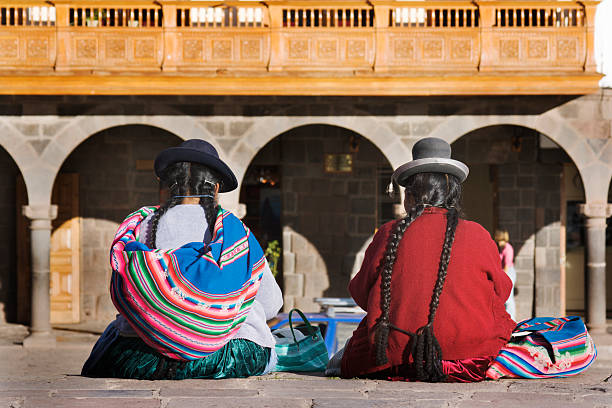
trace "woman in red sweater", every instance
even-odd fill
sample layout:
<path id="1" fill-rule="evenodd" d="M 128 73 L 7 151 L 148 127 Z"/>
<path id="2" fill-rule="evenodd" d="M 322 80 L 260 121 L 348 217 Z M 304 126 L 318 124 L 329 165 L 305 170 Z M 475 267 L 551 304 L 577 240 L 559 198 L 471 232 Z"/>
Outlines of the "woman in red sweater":
<path id="1" fill-rule="evenodd" d="M 395 181 L 406 188 L 404 205 L 407 213 L 405 218 L 385 224 L 379 229 L 367 251 L 360 271 L 350 283 L 349 290 L 356 303 L 368 313 L 345 348 L 341 364 L 341 377 L 368 377 L 431 381 L 479 381 L 484 379 L 487 368 L 510 338 L 515 323 L 506 312 L 504 305 L 513 285 L 501 267 L 497 247 L 486 230 L 476 223 L 460 219 L 461 182 L 467 178 L 468 168 L 463 163 L 450 159 L 450 145 L 442 139 L 428 137 L 416 143 L 413 149 L 413 160 L 398 168 L 393 175 Z"/>

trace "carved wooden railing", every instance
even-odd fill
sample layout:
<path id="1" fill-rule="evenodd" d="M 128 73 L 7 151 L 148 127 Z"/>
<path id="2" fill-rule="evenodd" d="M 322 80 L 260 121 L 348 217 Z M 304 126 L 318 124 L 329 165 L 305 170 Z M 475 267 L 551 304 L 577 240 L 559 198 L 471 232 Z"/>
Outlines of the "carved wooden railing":
<path id="1" fill-rule="evenodd" d="M 0 70 L 47 70 L 52 71 L 56 60 L 56 47 L 55 8 L 44 1 L 31 1 L 26 3 L 18 1 L 0 3 Z"/>
<path id="2" fill-rule="evenodd" d="M 271 55 L 270 70 L 331 70 L 335 71 L 348 70 L 371 70 L 374 62 L 375 48 L 374 10 L 366 1 L 355 1 L 333 2 L 316 0 L 314 1 L 286 1 L 270 2 L 269 7 L 272 25 L 272 48 L 275 52 Z"/>
<path id="3" fill-rule="evenodd" d="M 376 10 L 378 42 L 376 71 L 400 70 L 433 71 L 455 71 L 460 70 L 477 71 L 480 56 L 479 19 L 478 9 L 471 1 L 420 2 L 372 1 Z"/>
<path id="4" fill-rule="evenodd" d="M 581 4 L 570 2 L 551 2 L 540 4 L 524 1 L 487 1 L 479 4 L 482 21 L 482 44 L 483 50 L 480 66 L 481 71 L 573 71 L 584 66 L 587 52 L 585 8 Z M 593 10 L 587 9 L 594 15 Z"/>
<path id="5" fill-rule="evenodd" d="M 116 71 L 159 71 L 163 56 L 163 29 L 162 10 L 160 6 L 149 1 L 133 0 L 120 2 L 111 0 L 98 2 L 82 1 L 56 0 L 57 28 L 57 55 L 56 70 L 61 71 L 95 70 Z"/>
<path id="6" fill-rule="evenodd" d="M 266 71 L 270 50 L 270 23 L 268 10 L 262 3 L 228 2 L 221 4 L 211 1 L 172 1 L 164 0 L 158 2 L 162 5 L 165 15 L 165 56 L 163 66 L 164 71 L 224 70 L 230 69 Z"/>
<path id="7" fill-rule="evenodd" d="M 285 0 L 216 2 L 211 1 L 143 0 L 118 1 L 56 0 L 48 1 L 14 0 L 0 4 L 0 71 L 5 74 L 20 71 L 143 71 L 209 71 L 213 72 L 294 71 L 324 72 L 342 76 L 342 72 L 367 75 L 382 73 L 491 72 L 594 72 L 593 51 L 593 22 L 597 1 L 493 1 L 489 0 L 405 1 L 380 0 L 290 1 Z"/>

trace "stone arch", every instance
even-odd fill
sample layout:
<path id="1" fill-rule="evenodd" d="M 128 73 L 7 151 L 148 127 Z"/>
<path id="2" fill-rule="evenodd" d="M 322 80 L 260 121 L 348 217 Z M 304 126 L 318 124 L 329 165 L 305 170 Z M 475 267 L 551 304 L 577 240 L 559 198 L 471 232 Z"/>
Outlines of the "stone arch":
<path id="1" fill-rule="evenodd" d="M 371 140 L 345 127 L 318 123 L 290 128 L 266 144 L 248 164 L 249 170 L 241 178 L 242 202 L 249 206 L 246 223 L 262 237 L 262 245 L 275 237 L 276 227 L 265 228 L 261 223 L 262 205 L 269 201 L 275 203 L 276 213 L 281 212 L 280 216 L 283 232 L 283 259 L 282 276 L 287 280 L 283 283 L 288 291 L 304 293 L 296 304 L 314 311 L 319 308 L 311 302 L 313 297 L 328 296 L 347 296 L 346 288 L 355 259 L 355 255 L 380 222 L 386 222 L 393 216 L 385 199 L 380 199 L 381 179 L 385 179 L 385 187 L 392 170 L 388 158 Z M 353 167 L 351 175 L 325 171 L 323 163 L 326 153 L 340 153 L 349 148 L 349 140 L 354 141 L 360 147 L 353 150 Z M 303 242 L 287 238 L 289 226 L 292 237 L 301 236 L 313 244 L 307 247 L 317 251 L 313 258 L 321 259 L 321 265 L 313 269 Z M 303 266 L 314 272 L 308 275 L 292 272 Z M 324 268 L 330 272 L 329 278 L 318 277 Z M 302 260 L 294 267 L 293 252 Z M 331 285 L 320 288 L 318 283 L 329 281 Z M 267 225 L 278 225 L 269 216 Z M 260 182 L 262 174 L 266 176 L 266 181 Z M 274 185 L 267 182 L 271 179 L 275 180 Z"/>
<path id="2" fill-rule="evenodd" d="M 533 313 L 538 315 L 561 314 L 565 301 L 565 284 L 561 283 L 564 276 L 564 264 L 560 260 L 566 243 L 562 239 L 562 220 L 566 203 L 562 201 L 563 176 L 566 172 L 568 157 L 557 150 L 545 151 L 546 144 L 539 143 L 542 130 L 518 124 L 501 123 L 476 128 L 458 138 L 453 149 L 457 159 L 465 161 L 474 172 L 465 184 L 466 198 L 464 208 L 469 219 L 478 221 L 492 233 L 495 228 L 507 229 L 510 234 L 510 242 L 514 248 L 515 266 L 518 275 L 516 283 L 518 290 L 516 301 L 517 319 L 529 318 Z M 523 140 L 521 152 L 512 152 L 510 141 L 518 136 Z M 577 172 L 578 167 L 570 166 Z M 468 142 L 470 136 L 476 138 Z"/>
<path id="3" fill-rule="evenodd" d="M 29 199 L 35 195 L 35 191 L 38 186 L 36 179 L 39 175 L 49 170 L 48 168 L 40 169 L 36 169 L 39 158 L 38 154 L 33 144 L 24 138 L 20 131 L 8 122 L 0 123 L 0 145 L 8 154 L 15 163 L 24 178 Z"/>
<path id="4" fill-rule="evenodd" d="M 282 134 L 299 127 L 310 125 L 328 125 L 346 129 L 361 135 L 371 142 L 382 152 L 394 169 L 405 162 L 407 157 L 410 157 L 410 152 L 398 137 L 394 135 L 384 122 L 374 117 L 362 116 L 297 117 L 293 116 L 270 116 L 257 119 L 255 123 L 240 139 L 236 146 L 228 152 L 228 164 L 234 171 L 240 185 L 249 165 L 262 147 L 275 138 Z M 222 195 L 221 202 L 224 207 L 230 209 L 237 209 L 240 214 L 243 210 L 239 202 L 239 190 Z"/>
<path id="5" fill-rule="evenodd" d="M 257 122 L 241 139 L 239 143 L 229 152 L 229 158 L 235 166 L 236 177 L 241 181 L 249 164 L 260 149 L 273 139 L 284 133 L 296 128 L 309 125 L 327 125 L 347 129 L 364 137 L 374 144 L 383 154 L 394 168 L 404 163 L 410 153 L 400 140 L 392 133 L 382 121 L 373 117 L 363 117 L 332 116 L 328 117 L 266 117 Z"/>
<path id="6" fill-rule="evenodd" d="M 35 148 L 25 140 L 21 133 L 11 126 L 7 124 L 0 124 L 0 145 L 11 157 L 21 170 L 25 169 L 30 164 L 36 160 L 37 156 Z"/>
<path id="7" fill-rule="evenodd" d="M 144 125 L 159 128 L 175 135 L 181 139 L 199 138 L 207 140 L 212 143 L 222 157 L 225 153 L 215 138 L 193 118 L 188 116 L 78 116 L 61 128 L 45 148 L 40 158 L 36 158 L 33 162 L 38 164 L 32 167 L 30 177 L 25 180 L 29 190 L 32 194 L 30 202 L 47 204 L 50 198 L 51 190 L 57 173 L 66 159 L 82 142 L 106 129 L 128 125 Z"/>
<path id="8" fill-rule="evenodd" d="M 585 193 L 587 202 L 596 202 L 605 203 L 609 182 L 612 175 L 612 169 L 607 165 L 605 156 L 612 156 L 612 145 L 608 144 L 607 148 L 601 153 L 596 153 L 586 140 L 556 112 L 549 112 L 539 116 L 517 115 L 461 116 L 450 117 L 438 126 L 434 130 L 429 136 L 440 137 L 451 143 L 464 135 L 481 128 L 499 125 L 511 125 L 520 126 L 532 129 L 544 135 L 553 141 L 565 151 L 576 165 L 584 182 Z"/>
<path id="9" fill-rule="evenodd" d="M 70 263 L 71 268 L 68 273 L 64 267 L 64 276 L 69 276 L 72 282 L 80 281 L 80 293 L 72 292 L 71 309 L 77 315 L 70 318 L 84 322 L 101 322 L 110 320 L 117 313 L 108 296 L 107 283 L 110 278 L 110 270 L 107 263 L 108 249 L 119 224 L 129 213 L 144 205 L 157 204 L 160 199 L 158 182 L 154 176 L 150 162 L 160 150 L 177 144 L 182 139 L 175 134 L 154 126 L 146 125 L 124 125 L 107 128 L 90 136 L 72 150 L 59 169 L 54 183 L 57 192 L 53 197 L 53 204 L 58 206 L 58 216 L 55 220 L 51 236 L 52 244 L 56 235 L 60 240 L 67 229 L 72 231 L 70 236 L 77 236 L 77 230 L 81 238 L 72 243 L 70 251 L 78 247 L 78 268 L 75 261 Z M 72 206 L 76 200 L 80 204 Z"/>

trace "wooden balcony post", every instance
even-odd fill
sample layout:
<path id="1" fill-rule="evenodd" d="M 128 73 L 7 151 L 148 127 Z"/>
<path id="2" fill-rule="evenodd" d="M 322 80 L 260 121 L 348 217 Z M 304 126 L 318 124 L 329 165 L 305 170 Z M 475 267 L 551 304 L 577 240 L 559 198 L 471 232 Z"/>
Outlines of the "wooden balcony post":
<path id="1" fill-rule="evenodd" d="M 63 2 L 58 2 L 54 2 L 56 14 L 56 50 L 57 54 L 56 56 L 55 71 L 68 70 L 67 64 L 69 57 L 68 53 L 71 48 L 70 39 L 66 32 L 70 29 L 70 21 L 69 14 L 70 4 Z"/>
<path id="2" fill-rule="evenodd" d="M 480 27 L 480 60 L 478 68 L 479 71 L 487 70 L 490 65 L 492 65 L 496 58 L 490 53 L 497 51 L 492 34 L 494 28 L 493 27 L 495 23 L 495 5 L 486 0 L 479 0 L 475 2 L 478 8 L 480 19 L 479 23 Z"/>
<path id="3" fill-rule="evenodd" d="M 163 15 L 163 41 L 164 51 L 162 63 L 162 70 L 168 72 L 173 72 L 177 71 L 178 55 L 178 43 L 177 16 L 177 7 L 175 2 L 160 0 L 156 2 L 160 4 Z"/>
<path id="4" fill-rule="evenodd" d="M 389 5 L 379 4 L 375 1 L 371 1 L 374 11 L 375 35 L 375 42 L 374 71 L 379 72 L 385 72 L 389 71 L 389 63 L 388 54 L 391 48 L 388 39 L 390 33 L 389 24 L 389 15 L 391 8 Z"/>
<path id="5" fill-rule="evenodd" d="M 281 71 L 282 67 L 281 62 L 283 59 L 282 55 L 283 51 L 283 27 L 282 4 L 276 4 L 274 0 L 265 2 L 268 8 L 270 24 L 270 53 L 268 67 L 268 71 Z"/>
<path id="6" fill-rule="evenodd" d="M 594 41 L 595 19 L 596 9 L 600 1 L 585 0 L 577 2 L 584 7 L 584 19 L 586 34 L 586 58 L 584 67 L 584 71 L 593 73 L 596 72 L 596 63 L 594 55 L 595 54 Z"/>
<path id="7" fill-rule="evenodd" d="M 56 13 L 56 27 L 68 27 L 70 23 L 69 22 L 69 4 L 56 2 L 54 0 L 54 4 Z"/>

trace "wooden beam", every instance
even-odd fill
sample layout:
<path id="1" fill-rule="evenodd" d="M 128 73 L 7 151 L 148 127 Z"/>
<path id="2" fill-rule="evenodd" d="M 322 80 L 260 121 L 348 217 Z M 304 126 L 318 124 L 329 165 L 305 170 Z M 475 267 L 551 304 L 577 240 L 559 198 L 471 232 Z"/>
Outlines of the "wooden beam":
<path id="1" fill-rule="evenodd" d="M 568 73 L 561 75 L 503 75 L 481 74 L 450 76 L 419 76 L 389 77 L 371 76 L 338 77 L 234 76 L 230 77 L 214 76 L 192 76 L 160 74 L 139 75 L 22 75 L 0 76 L 0 95 L 289 95 L 314 96 L 319 95 L 332 96 L 336 95 L 391 96 L 468 95 L 547 95 L 556 94 L 579 95 L 597 92 L 601 74 L 574 74 Z"/>

